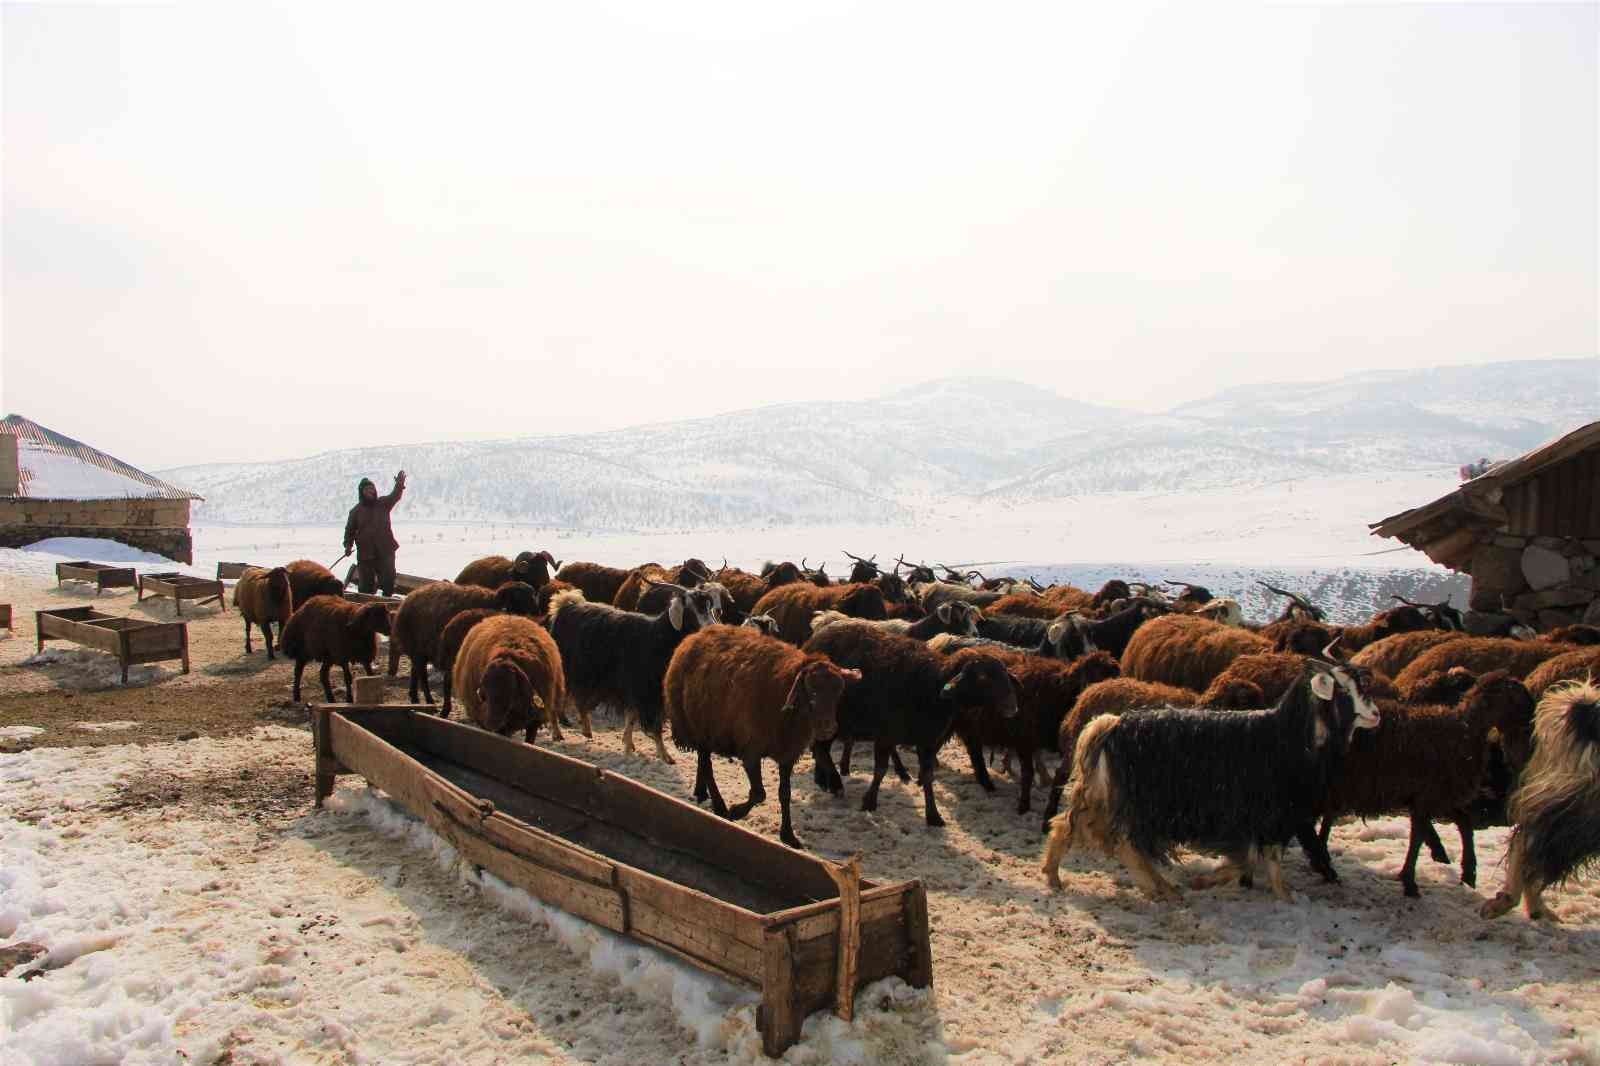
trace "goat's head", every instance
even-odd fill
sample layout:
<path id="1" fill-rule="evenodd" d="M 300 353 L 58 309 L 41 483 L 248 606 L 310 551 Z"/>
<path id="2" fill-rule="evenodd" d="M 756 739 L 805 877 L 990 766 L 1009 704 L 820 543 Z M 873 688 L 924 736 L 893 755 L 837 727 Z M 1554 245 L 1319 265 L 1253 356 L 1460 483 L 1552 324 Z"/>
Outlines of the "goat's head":
<path id="1" fill-rule="evenodd" d="M 1341 734 L 1346 744 L 1355 730 L 1375 728 L 1379 725 L 1380 713 L 1371 691 L 1373 683 L 1372 672 L 1366 668 L 1354 665 L 1337 654 L 1337 638 L 1308 663 L 1308 681 L 1310 693 L 1319 703 L 1316 724 L 1316 742 L 1319 747 L 1332 735 Z"/>
<path id="2" fill-rule="evenodd" d="M 771 614 L 752 614 L 745 619 L 743 623 L 744 627 L 755 629 L 767 636 L 775 638 L 779 636 L 779 627 L 776 619 Z"/>
<path id="3" fill-rule="evenodd" d="M 875 554 L 869 558 L 863 558 L 847 551 L 843 553 L 853 561 L 853 566 L 848 580 L 853 583 L 873 581 L 879 577 L 881 569 L 875 561 Z"/>
<path id="4" fill-rule="evenodd" d="M 981 610 L 976 605 L 961 601 L 948 601 L 937 606 L 935 612 L 941 624 L 945 626 L 947 632 L 970 636 L 978 635 L 978 621 L 981 616 Z"/>
<path id="5" fill-rule="evenodd" d="M 1115 657 L 1104 651 L 1097 651 L 1082 656 L 1073 662 L 1068 672 L 1069 678 L 1074 685 L 1077 692 L 1081 692 L 1092 684 L 1120 677 L 1121 673 L 1118 661 Z"/>
<path id="6" fill-rule="evenodd" d="M 765 563 L 760 573 L 768 589 L 776 588 L 784 585 L 798 582 L 802 579 L 803 575 L 799 567 L 793 562 L 787 561 L 779 563 Z"/>
<path id="7" fill-rule="evenodd" d="M 904 603 L 908 601 L 908 596 L 906 582 L 897 574 L 887 573 L 878 575 L 875 583 L 882 593 L 887 603 Z"/>
<path id="8" fill-rule="evenodd" d="M 1393 595 L 1395 600 L 1409 607 L 1417 609 L 1425 617 L 1425 625 L 1417 628 L 1433 628 L 1460 632 L 1464 631 L 1464 620 L 1460 611 L 1451 605 L 1447 599 L 1434 603 L 1413 602 L 1399 595 Z"/>
<path id="9" fill-rule="evenodd" d="M 1272 593 L 1286 597 L 1288 601 L 1280 617 L 1279 621 L 1297 620 L 1320 622 L 1324 620 L 1324 614 L 1320 609 L 1302 597 L 1290 591 L 1273 586 L 1263 581 L 1256 582 Z"/>
<path id="10" fill-rule="evenodd" d="M 1239 627 L 1245 624 L 1242 609 L 1237 601 L 1230 597 L 1212 599 L 1194 610 L 1195 615 L 1205 617 L 1224 625 Z"/>
<path id="11" fill-rule="evenodd" d="M 1052 650 L 1051 657 L 1066 660 L 1071 660 L 1098 649 L 1094 639 L 1092 623 L 1074 610 L 1065 614 L 1055 620 L 1046 628 L 1046 641 Z"/>

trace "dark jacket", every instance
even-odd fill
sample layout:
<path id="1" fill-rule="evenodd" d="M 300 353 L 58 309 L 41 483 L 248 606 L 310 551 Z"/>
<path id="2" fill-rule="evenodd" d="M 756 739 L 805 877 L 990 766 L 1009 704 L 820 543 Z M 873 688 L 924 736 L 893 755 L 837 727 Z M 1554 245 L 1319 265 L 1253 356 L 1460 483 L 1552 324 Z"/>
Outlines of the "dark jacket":
<path id="1" fill-rule="evenodd" d="M 363 500 L 350 510 L 344 533 L 344 542 L 347 550 L 354 544 L 358 559 L 372 559 L 391 556 L 397 551 L 398 545 L 391 528 L 390 512 L 403 495 L 404 487 L 398 483 L 391 493 L 368 502 Z M 358 489 L 358 498 L 362 487 L 373 483 L 369 479 L 363 479 Z"/>

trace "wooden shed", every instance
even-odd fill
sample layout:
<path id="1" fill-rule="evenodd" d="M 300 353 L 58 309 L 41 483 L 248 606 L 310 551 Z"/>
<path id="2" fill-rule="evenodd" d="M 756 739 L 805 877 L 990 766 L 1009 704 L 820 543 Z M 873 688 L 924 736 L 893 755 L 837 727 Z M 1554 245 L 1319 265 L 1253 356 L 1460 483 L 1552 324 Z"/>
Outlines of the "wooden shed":
<path id="1" fill-rule="evenodd" d="M 1434 501 L 1371 524 L 1376 535 L 1395 538 L 1426 553 L 1435 562 L 1472 576 L 1471 609 L 1481 614 L 1507 615 L 1542 629 L 1600 617 L 1600 568 L 1600 491 L 1600 422 L 1593 422 L 1463 483 L 1458 489 Z"/>
<path id="2" fill-rule="evenodd" d="M 19 547 L 52 537 L 82 537 L 111 539 L 185 563 L 193 563 L 193 541 L 189 526 L 191 502 L 203 498 L 170 484 L 83 443 L 14 414 L 0 420 L 0 547 Z"/>

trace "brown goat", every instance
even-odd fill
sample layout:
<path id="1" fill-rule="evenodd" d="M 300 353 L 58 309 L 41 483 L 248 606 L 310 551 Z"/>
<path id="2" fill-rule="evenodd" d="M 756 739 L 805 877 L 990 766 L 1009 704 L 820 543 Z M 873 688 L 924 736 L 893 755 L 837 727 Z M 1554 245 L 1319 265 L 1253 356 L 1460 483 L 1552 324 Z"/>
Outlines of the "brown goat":
<path id="1" fill-rule="evenodd" d="M 734 567 L 724 566 L 713 575 L 713 579 L 727 589 L 734 604 L 743 613 L 748 614 L 764 594 L 776 585 L 769 585 L 767 581 L 758 576 Z"/>
<path id="2" fill-rule="evenodd" d="M 1475 886 L 1476 872 L 1472 806 L 1486 777 L 1491 730 L 1498 730 L 1508 762 L 1515 771 L 1525 764 L 1531 749 L 1534 703 L 1521 683 L 1502 670 L 1481 675 L 1456 705 L 1379 700 L 1380 716 L 1378 728 L 1357 733 L 1329 786 L 1320 836 L 1324 849 L 1336 815 L 1377 816 L 1403 810 L 1411 819 L 1410 843 L 1400 875 L 1406 897 L 1419 896 L 1414 870 L 1420 850 L 1427 837 L 1423 828 L 1434 819 L 1448 819 L 1456 825 L 1462 844 L 1461 881 Z"/>
<path id="3" fill-rule="evenodd" d="M 542 619 L 548 615 L 550 603 L 557 594 L 565 591 L 572 590 L 576 587 L 559 578 L 554 578 L 547 582 L 536 590 L 537 600 L 538 617 Z"/>
<path id="4" fill-rule="evenodd" d="M 1539 635 L 1537 639 L 1554 643 L 1564 643 L 1579 646 L 1593 646 L 1600 645 L 1600 626 L 1579 623 L 1557 627 Z"/>
<path id="5" fill-rule="evenodd" d="M 1056 750 L 1057 736 L 1063 719 L 1085 689 L 1098 682 L 1118 677 L 1120 670 L 1115 658 L 1105 652 L 1094 652 L 1069 662 L 1020 653 L 992 650 L 992 655 L 1003 663 L 1019 687 L 1016 716 L 1004 719 L 987 707 L 969 708 L 958 717 L 956 731 L 968 752 L 978 784 L 991 793 L 995 787 L 983 762 L 984 747 L 1004 748 L 1017 755 L 1020 772 L 1018 813 L 1026 813 L 1030 808 L 1036 770 L 1036 754 L 1045 750 Z"/>
<path id="6" fill-rule="evenodd" d="M 1061 608 L 1032 592 L 1022 592 L 1007 595 L 996 601 L 984 609 L 986 615 L 1003 614 L 1045 620 L 1054 620 L 1062 614 L 1065 608 Z"/>
<path id="7" fill-rule="evenodd" d="M 427 666 L 437 660 L 439 638 L 448 622 L 463 610 L 484 607 L 497 607 L 512 613 L 530 617 L 537 612 L 537 595 L 531 587 L 521 582 L 508 583 L 493 591 L 477 586 L 463 586 L 448 582 L 436 582 L 405 596 L 395 620 L 394 632 L 412 663 L 409 693 L 410 702 L 416 703 L 420 689 L 427 702 L 433 702 L 427 674 Z"/>
<path id="8" fill-rule="evenodd" d="M 390 628 L 388 607 L 382 603 L 356 604 L 332 595 L 319 595 L 311 598 L 296 609 L 281 635 L 280 650 L 295 662 L 292 692 L 292 702 L 300 702 L 302 673 L 307 661 L 321 661 L 320 678 L 328 702 L 335 702 L 330 680 L 330 668 L 336 664 L 342 668 L 348 701 L 353 703 L 353 683 L 350 667 L 351 662 L 362 663 L 367 676 L 373 676 L 372 663 L 377 653 L 377 633 L 388 633 Z"/>
<path id="9" fill-rule="evenodd" d="M 835 610 L 850 616 L 872 620 L 887 619 L 887 611 L 881 591 L 874 585 L 863 583 L 839 585 L 822 588 L 806 582 L 797 582 L 782 586 L 767 593 L 756 604 L 752 613 L 771 615 L 777 622 L 781 639 L 797 646 L 804 644 L 811 636 L 812 617 L 817 611 Z"/>
<path id="10" fill-rule="evenodd" d="M 840 669 L 823 656 L 808 654 L 750 628 L 715 625 L 686 638 L 671 658 L 663 683 L 666 716 L 671 721 L 673 740 L 681 749 L 699 752 L 693 796 L 698 803 L 709 796 L 715 813 L 738 821 L 765 798 L 760 765 L 763 758 L 773 759 L 779 770 L 780 840 L 792 847 L 803 847 L 791 824 L 791 785 L 793 766 L 818 737 L 831 736 L 837 729 L 837 705 L 846 688 L 860 680 L 861 671 Z M 739 759 L 746 772 L 750 788 L 747 800 L 729 809 L 718 790 L 710 761 L 715 754 Z"/>
<path id="11" fill-rule="evenodd" d="M 1504 670 L 1519 681 L 1540 664 L 1559 655 L 1575 650 L 1575 646 L 1505 637 L 1467 637 L 1432 648 L 1420 655 L 1393 678 L 1402 695 L 1425 676 L 1461 666 L 1478 676 L 1497 670 Z"/>
<path id="12" fill-rule="evenodd" d="M 537 590 L 549 581 L 552 569 L 559 569 L 560 564 L 549 551 L 529 552 L 523 551 L 514 560 L 498 555 L 487 556 L 468 564 L 456 577 L 455 583 L 459 585 L 473 585 L 493 590 L 511 581 L 522 581 Z"/>
<path id="13" fill-rule="evenodd" d="M 568 563 L 561 567 L 555 577 L 584 592 L 585 600 L 592 603 L 613 603 L 630 571 L 596 563 L 579 561 Z"/>
<path id="14" fill-rule="evenodd" d="M 271 623 L 278 623 L 280 637 L 294 609 L 294 597 L 288 572 L 285 567 L 276 567 L 269 570 L 249 566 L 242 572 L 234 589 L 232 601 L 244 620 L 244 642 L 246 655 L 252 653 L 252 626 L 259 626 L 264 636 L 268 661 L 275 659 Z"/>
<path id="15" fill-rule="evenodd" d="M 287 572 L 291 586 L 294 605 L 306 604 L 313 596 L 324 595 L 340 596 L 346 585 L 326 567 L 312 560 L 302 559 L 287 563 L 284 568 Z"/>
<path id="16" fill-rule="evenodd" d="M 1451 630 L 1430 629 L 1399 634 L 1377 640 L 1350 657 L 1352 664 L 1395 679 L 1410 662 L 1425 652 L 1442 644 L 1465 638 L 1467 634 Z"/>
<path id="17" fill-rule="evenodd" d="M 1154 619 L 1144 624 L 1132 635 L 1120 663 L 1124 675 L 1148 681 L 1156 681 L 1202 691 L 1239 655 L 1271 651 L 1271 642 L 1243 629 L 1184 614 L 1173 614 Z"/>
<path id="18" fill-rule="evenodd" d="M 550 634 L 530 618 L 504 614 L 481 620 L 468 631 L 453 664 L 453 685 L 460 693 L 468 718 L 481 728 L 504 736 L 522 728 L 526 742 L 533 742 L 542 716 L 550 728 L 552 740 L 562 740 L 557 713 L 566 695 L 561 656 Z"/>
<path id="19" fill-rule="evenodd" d="M 1550 688 L 1559 683 L 1584 680 L 1591 677 L 1600 678 L 1600 647 L 1587 646 L 1578 648 L 1546 660 L 1525 676 L 1525 684 L 1534 700 L 1541 699 Z"/>

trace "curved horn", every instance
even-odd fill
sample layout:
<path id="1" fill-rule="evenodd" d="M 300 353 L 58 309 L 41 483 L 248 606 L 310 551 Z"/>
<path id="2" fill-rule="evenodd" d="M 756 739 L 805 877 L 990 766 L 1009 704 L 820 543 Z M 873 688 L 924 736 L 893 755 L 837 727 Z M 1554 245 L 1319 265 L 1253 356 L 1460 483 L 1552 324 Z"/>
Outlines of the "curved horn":
<path id="1" fill-rule="evenodd" d="M 1287 597 L 1295 604 L 1313 613 L 1320 615 L 1319 609 L 1298 594 L 1271 585 L 1258 579 L 1257 584 L 1276 594 Z"/>
<path id="2" fill-rule="evenodd" d="M 1336 649 L 1342 639 L 1343 634 L 1341 630 L 1333 639 L 1322 651 L 1322 657 L 1328 661 L 1336 663 L 1343 662 L 1344 658 L 1337 653 Z"/>
<path id="3" fill-rule="evenodd" d="M 685 587 L 675 583 L 663 581 L 658 581 L 648 577 L 642 578 L 646 585 L 652 587 L 667 587 L 679 593 L 686 594 L 690 591 Z"/>

